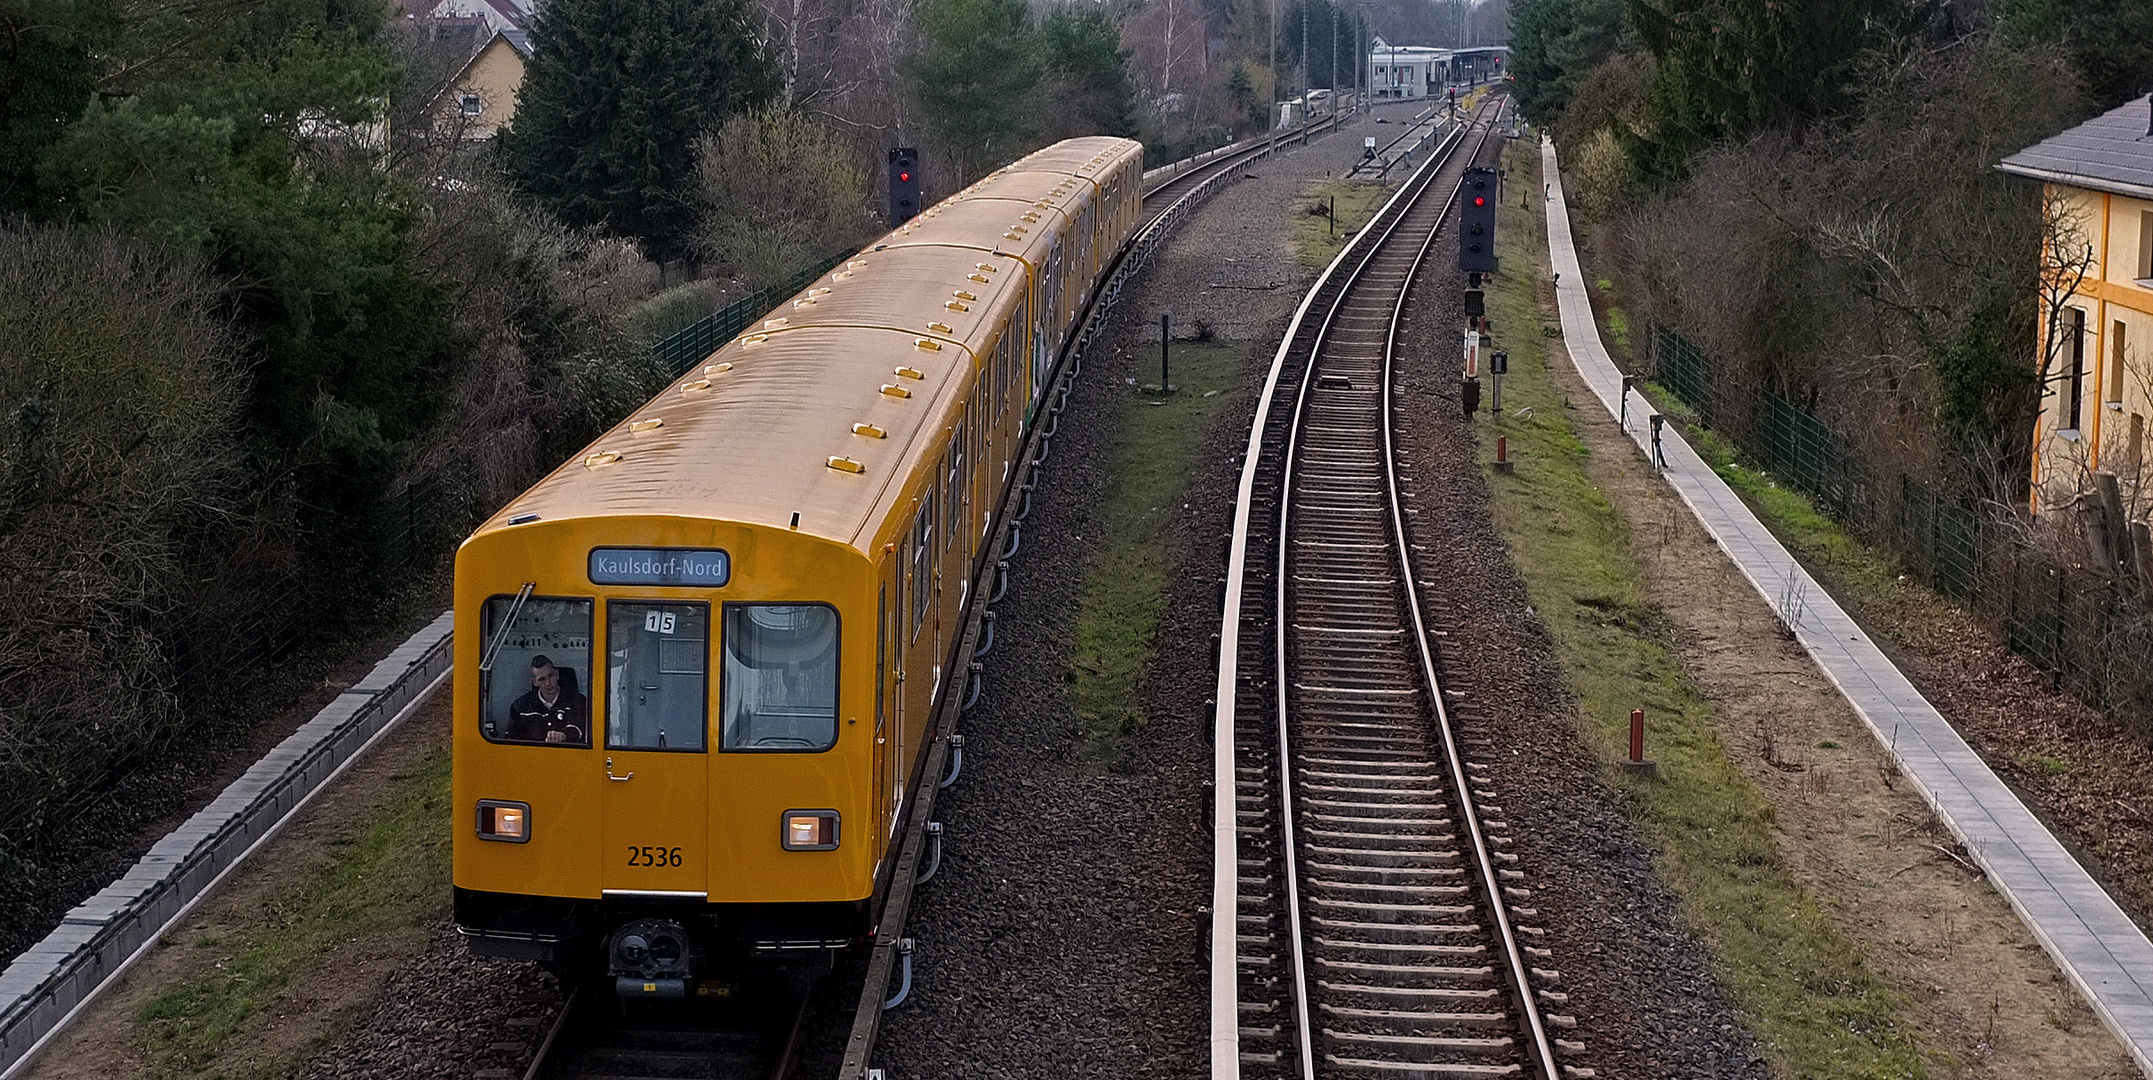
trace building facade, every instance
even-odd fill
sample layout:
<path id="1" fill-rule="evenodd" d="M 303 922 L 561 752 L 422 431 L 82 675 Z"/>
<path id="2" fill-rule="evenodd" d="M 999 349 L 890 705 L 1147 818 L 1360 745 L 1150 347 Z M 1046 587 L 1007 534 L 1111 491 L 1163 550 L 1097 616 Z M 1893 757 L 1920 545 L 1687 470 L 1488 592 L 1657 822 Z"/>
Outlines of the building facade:
<path id="1" fill-rule="evenodd" d="M 1379 36 L 1373 39 L 1369 59 L 1372 75 L 1370 91 L 1377 98 L 1420 98 L 1442 93 L 1447 83 L 1451 55 L 1450 50 L 1413 46 L 1392 45 Z"/>
<path id="2" fill-rule="evenodd" d="M 440 130 L 457 130 L 465 140 L 486 140 L 510 123 L 515 113 L 526 62 L 532 53 L 527 32 L 516 29 L 496 31 L 468 62 L 433 105 L 434 122 Z"/>
<path id="3" fill-rule="evenodd" d="M 2049 227 L 2043 253 L 2040 338 L 2034 362 L 2042 377 L 2042 403 L 2035 430 L 2032 469 L 2034 513 L 2063 505 L 2089 489 L 2094 472 L 2112 473 L 2121 480 L 2126 500 L 2142 508 L 2153 489 L 2138 490 L 2153 474 L 2146 444 L 2148 417 L 2153 415 L 2153 98 L 2134 101 L 2004 159 L 1998 169 L 2043 183 Z"/>

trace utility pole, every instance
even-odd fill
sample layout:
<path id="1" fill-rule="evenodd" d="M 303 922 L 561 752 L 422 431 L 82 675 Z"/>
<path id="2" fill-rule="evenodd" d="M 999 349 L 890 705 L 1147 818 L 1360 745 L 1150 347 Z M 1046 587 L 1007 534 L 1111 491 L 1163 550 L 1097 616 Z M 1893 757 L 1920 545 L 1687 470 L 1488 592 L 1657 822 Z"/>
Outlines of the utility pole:
<path id="1" fill-rule="evenodd" d="M 1307 56 L 1308 40 L 1308 0 L 1300 0 L 1300 74 L 1299 81 L 1300 87 L 1302 143 L 1306 145 L 1309 108 L 1309 85 Z"/>
<path id="2" fill-rule="evenodd" d="M 1270 95 L 1275 99 L 1272 109 L 1276 108 L 1276 100 L 1280 97 L 1276 63 L 1277 55 L 1278 0 L 1268 0 L 1269 36 L 1268 48 L 1271 89 Z M 1271 129 L 1275 131 L 1278 125 L 1276 118 L 1270 121 Z"/>

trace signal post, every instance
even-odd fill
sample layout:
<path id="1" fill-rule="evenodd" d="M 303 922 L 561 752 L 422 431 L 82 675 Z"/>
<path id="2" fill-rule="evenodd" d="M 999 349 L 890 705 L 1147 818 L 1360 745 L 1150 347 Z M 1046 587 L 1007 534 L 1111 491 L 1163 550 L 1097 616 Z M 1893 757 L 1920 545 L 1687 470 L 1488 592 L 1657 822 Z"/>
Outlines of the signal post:
<path id="1" fill-rule="evenodd" d="M 1479 375 L 1481 356 L 1490 344 L 1482 283 L 1483 275 L 1495 271 L 1494 236 L 1496 220 L 1497 174 L 1493 169 L 1475 167 L 1465 171 L 1459 195 L 1459 267 L 1468 275 L 1464 303 L 1467 320 L 1464 337 L 1461 401 L 1468 420 L 1477 409 L 1479 398 Z M 1499 415 L 1501 408 L 1501 382 L 1503 365 L 1491 363 L 1492 392 L 1491 411 Z"/>

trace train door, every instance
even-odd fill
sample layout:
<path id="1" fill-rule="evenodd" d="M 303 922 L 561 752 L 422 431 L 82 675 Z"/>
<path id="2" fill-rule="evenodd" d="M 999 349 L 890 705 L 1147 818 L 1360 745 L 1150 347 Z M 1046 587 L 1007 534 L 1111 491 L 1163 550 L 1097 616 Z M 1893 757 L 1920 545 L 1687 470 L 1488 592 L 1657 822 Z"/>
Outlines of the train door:
<path id="1" fill-rule="evenodd" d="M 972 502 L 969 478 L 969 443 L 968 418 L 961 418 L 952 435 L 944 458 L 945 476 L 946 533 L 945 544 L 949 549 L 951 567 L 960 578 L 960 592 L 953 610 L 960 610 L 969 597 L 970 575 L 966 569 L 970 566 L 971 532 L 969 525 Z"/>
<path id="2" fill-rule="evenodd" d="M 931 484 L 921 495 L 909 550 L 907 585 L 908 626 L 904 636 L 907 643 L 902 669 L 904 705 L 899 736 L 892 742 L 900 754 L 898 792 L 901 799 L 904 785 L 909 782 L 909 763 L 917 736 L 932 708 L 936 679 L 939 675 L 931 623 L 934 617 L 934 491 Z"/>
<path id="3" fill-rule="evenodd" d="M 976 553 L 985 540 L 995 500 L 987 466 L 992 454 L 991 433 L 993 429 L 989 400 L 992 373 L 989 367 L 983 366 L 977 374 L 970 415 L 972 467 L 966 482 L 975 499 L 977 528 L 973 535 L 972 550 Z M 991 365 L 993 361 L 991 355 L 986 364 Z"/>
<path id="4" fill-rule="evenodd" d="M 698 897 L 707 895 L 707 834 L 709 663 L 712 644 L 710 606 L 702 603 L 615 600 L 606 603 L 604 751 L 596 756 L 605 771 L 601 887 L 608 894 Z"/>
<path id="5" fill-rule="evenodd" d="M 1041 262 L 1039 276 L 1033 304 L 1034 312 L 1032 360 L 1029 383 L 1030 402 L 1036 404 L 1044 391 L 1044 380 L 1051 361 L 1051 342 L 1054 336 L 1048 329 L 1053 326 L 1056 290 L 1060 287 L 1054 272 L 1059 254 L 1057 245 L 1049 250 L 1047 257 Z M 1033 415 L 1032 410 L 1027 409 L 1027 415 Z"/>
<path id="6" fill-rule="evenodd" d="M 900 680 L 902 645 L 902 569 L 905 561 L 901 557 L 891 560 L 879 595 L 877 631 L 875 776 L 882 789 L 878 794 L 883 816 L 883 834 L 886 845 L 898 829 L 904 784 L 901 752 L 903 704 Z"/>
<path id="7" fill-rule="evenodd" d="M 950 471 L 950 463 L 946 453 L 939 461 L 935 475 L 940 482 L 927 488 L 926 499 L 933 519 L 929 536 L 929 555 L 928 578 L 930 582 L 928 644 L 932 676 L 927 703 L 930 711 L 934 702 L 933 695 L 939 691 L 946 654 L 948 620 L 944 584 L 945 566 L 944 551 L 953 528 L 948 511 L 947 476 Z"/>

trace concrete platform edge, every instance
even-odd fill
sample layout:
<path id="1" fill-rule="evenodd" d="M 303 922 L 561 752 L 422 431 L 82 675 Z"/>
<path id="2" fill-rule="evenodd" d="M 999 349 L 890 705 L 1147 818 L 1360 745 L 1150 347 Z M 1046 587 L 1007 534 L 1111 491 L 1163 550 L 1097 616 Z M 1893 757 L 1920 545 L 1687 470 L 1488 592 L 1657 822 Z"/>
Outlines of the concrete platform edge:
<path id="1" fill-rule="evenodd" d="M 1714 523 L 1715 512 L 1699 502 L 1708 486 L 1738 506 L 1740 501 L 1671 427 L 1663 432 L 1662 449 L 1671 473 L 1680 467 L 1685 483 L 1666 475 L 1668 485 L 1794 635 L 1951 834 L 1963 844 L 1995 888 L 2145 1075 L 2153 1078 L 2153 1030 L 2133 1030 L 2123 1015 L 2153 1016 L 2153 995 L 2134 973 L 2153 973 L 2153 943 L 1985 764 L 1979 815 L 1993 825 L 2010 818 L 2014 830 L 2004 839 L 2015 848 L 2029 843 L 2060 854 L 2070 880 L 2058 885 L 2002 864 L 1993 839 L 1985 840 L 1947 806 L 1936 785 L 1956 777 L 1941 760 L 1942 753 L 1972 755 L 1971 749 L 1936 715 L 1943 732 L 1925 724 L 1920 745 L 1931 752 L 1919 761 L 1899 746 L 1899 720 L 1875 712 L 1865 701 L 1885 696 L 1910 698 L 1932 714 L 1935 710 L 1863 634 L 1849 636 L 1859 649 L 1850 649 L 1837 633 L 1825 636 L 1826 625 L 1841 633 L 1854 622 L 1775 540 L 1770 543 L 1785 567 L 1777 582 L 1766 582 L 1771 570 L 1739 555 Z M 1639 394 L 1624 402 L 1618 372 L 1599 340 L 1568 225 L 1567 209 L 1553 144 L 1543 138 L 1542 158 L 1550 257 L 1564 337 L 1571 361 L 1612 417 L 1634 412 L 1634 424 L 1625 431 L 1649 458 L 1651 450 L 1643 421 L 1653 407 Z M 2100 937 L 2123 942 L 2128 958 L 2102 946 L 2099 956 L 2063 941 L 2065 935 L 2079 942 Z M 1871 685 L 1876 694 L 1865 694 L 1847 681 L 1856 673 L 1884 676 L 1893 686 Z M 1791 596 L 1797 589 L 1806 597 L 1790 619 L 1772 585 Z M 2064 899 L 2065 885 L 2072 892 L 2099 898 L 2088 912 Z M 2090 968 L 2116 970 L 2123 978 L 2094 979 Z M 1842 652 L 1837 660 L 1823 654 L 1826 642 Z M 2060 917 L 2067 925 L 2046 925 Z M 1850 652 L 1874 653 L 1855 659 Z"/>

